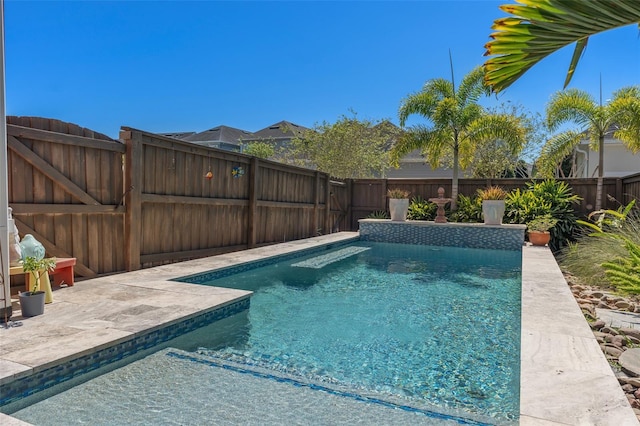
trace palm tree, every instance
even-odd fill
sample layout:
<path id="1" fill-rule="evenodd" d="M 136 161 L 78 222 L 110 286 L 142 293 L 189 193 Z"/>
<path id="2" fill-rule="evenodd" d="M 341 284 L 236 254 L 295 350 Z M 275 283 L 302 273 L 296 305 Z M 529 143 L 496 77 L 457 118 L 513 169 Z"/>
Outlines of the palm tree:
<path id="1" fill-rule="evenodd" d="M 477 67 L 464 77 L 457 91 L 453 81 L 439 78 L 428 80 L 421 91 L 410 95 L 403 102 L 399 110 L 400 125 L 404 127 L 409 116 L 417 113 L 431 122 L 432 126 L 417 125 L 409 128 L 392 149 L 391 156 L 393 162 L 397 167 L 400 157 L 416 149 L 420 149 L 433 168 L 438 167 L 443 155 L 453 155 L 452 206 L 455 211 L 458 192 L 458 183 L 459 167 L 465 168 L 471 160 L 476 146 L 487 141 L 500 139 L 516 153 L 524 145 L 525 131 L 519 119 L 512 115 L 487 113 L 477 102 L 482 95 L 489 95 L 489 90 L 483 83 L 484 73 L 482 67 Z"/>
<path id="2" fill-rule="evenodd" d="M 580 126 L 580 130 L 568 130 L 555 135 L 543 147 L 538 162 L 540 172 L 544 175 L 552 175 L 558 164 L 584 139 L 586 134 L 599 153 L 597 190 L 595 207 L 596 211 L 602 208 L 604 161 L 604 137 L 610 135 L 620 140 L 633 152 L 640 150 L 640 86 L 631 86 L 619 90 L 614 93 L 611 102 L 607 104 L 598 103 L 590 94 L 578 89 L 571 89 L 559 92 L 553 95 L 546 109 L 547 124 L 552 132 L 560 126 L 568 122 L 575 122 Z"/>
<path id="3" fill-rule="evenodd" d="M 576 46 L 572 57 L 564 84 L 565 89 L 570 82 L 580 57 L 587 44 L 589 36 L 611 29 L 640 22 L 640 0 L 517 0 L 521 5 L 504 5 L 499 8 L 512 16 L 495 20 L 492 29 L 497 31 L 489 35 L 493 40 L 487 43 L 485 56 L 494 56 L 486 61 L 484 65 L 486 71 L 485 82 L 497 93 L 508 87 L 534 65 L 547 56 L 574 42 Z"/>

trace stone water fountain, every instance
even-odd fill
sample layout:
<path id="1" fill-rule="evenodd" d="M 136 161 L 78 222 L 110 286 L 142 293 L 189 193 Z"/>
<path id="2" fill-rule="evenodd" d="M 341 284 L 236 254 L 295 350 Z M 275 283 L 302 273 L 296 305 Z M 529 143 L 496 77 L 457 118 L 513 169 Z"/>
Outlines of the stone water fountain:
<path id="1" fill-rule="evenodd" d="M 437 208 L 436 217 L 434 221 L 436 223 L 447 223 L 447 220 L 445 216 L 445 212 L 444 208 L 447 203 L 451 202 L 451 198 L 444 198 L 445 191 L 444 188 L 440 187 L 437 192 L 438 192 L 438 198 L 431 198 L 427 200 L 436 204 Z"/>

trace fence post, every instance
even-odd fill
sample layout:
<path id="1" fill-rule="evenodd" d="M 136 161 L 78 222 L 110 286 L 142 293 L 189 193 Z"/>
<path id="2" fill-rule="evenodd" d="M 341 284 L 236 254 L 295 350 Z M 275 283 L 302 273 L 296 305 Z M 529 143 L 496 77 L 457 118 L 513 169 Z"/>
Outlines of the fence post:
<path id="1" fill-rule="evenodd" d="M 141 196 L 143 180 L 143 146 L 141 133 L 137 131 L 125 130 L 127 128 L 122 128 L 120 132 L 120 139 L 124 141 L 126 145 L 125 164 L 125 191 L 127 191 L 125 196 L 124 243 L 124 255 L 125 271 L 139 270 L 141 266 L 140 257 L 140 245 L 142 224 L 141 209 Z"/>
<path id="2" fill-rule="evenodd" d="M 331 225 L 331 200 L 330 175 L 326 173 L 325 190 L 325 207 L 324 230 L 324 234 L 328 234 L 332 232 Z"/>
<path id="3" fill-rule="evenodd" d="M 387 199 L 388 183 L 388 179 L 383 179 L 382 184 L 382 193 L 381 204 L 381 208 L 377 210 L 386 211 L 387 209 Z"/>
<path id="4" fill-rule="evenodd" d="M 256 245 L 256 240 L 257 200 L 257 193 L 258 175 L 259 161 L 257 157 L 252 157 L 250 161 L 249 191 L 249 200 L 248 223 L 247 248 L 254 248 Z"/>
<path id="5" fill-rule="evenodd" d="M 313 230 L 312 228 L 310 236 L 314 236 L 318 235 L 319 225 L 318 220 L 319 222 L 320 202 L 320 185 L 321 181 L 320 178 L 320 174 L 317 170 L 315 173 L 314 200 L 314 206 L 312 222 Z"/>
<path id="6" fill-rule="evenodd" d="M 346 216 L 345 220 L 347 229 L 350 231 L 353 231 L 352 223 L 353 217 L 352 219 L 353 187 L 353 179 L 347 179 L 347 199 Z"/>

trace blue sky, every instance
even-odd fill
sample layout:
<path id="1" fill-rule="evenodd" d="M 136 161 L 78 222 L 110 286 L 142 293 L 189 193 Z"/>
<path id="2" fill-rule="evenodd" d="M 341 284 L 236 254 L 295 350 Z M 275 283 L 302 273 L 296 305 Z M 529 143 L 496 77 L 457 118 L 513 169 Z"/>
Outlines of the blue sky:
<path id="1" fill-rule="evenodd" d="M 6 102 L 8 115 L 39 116 L 67 121 L 116 137 L 122 125 L 152 132 L 201 131 L 222 124 L 255 132 L 282 119 L 309 127 L 324 120 L 332 122 L 353 109 L 360 118 L 397 120 L 397 111 L 403 97 L 420 89 L 429 78 L 450 78 L 449 48 L 452 52 L 456 80 L 484 61 L 484 44 L 488 41 L 492 21 L 504 15 L 497 7 L 514 1 L 462 0 L 399 2 L 345 2 L 139 1 L 5 1 Z M 637 26 L 628 26 L 592 37 L 570 87 L 577 87 L 598 96 L 601 75 L 605 101 L 617 88 L 640 83 L 640 40 Z M 519 103 L 532 112 L 543 112 L 550 95 L 561 88 L 573 48 L 564 49 L 539 63 L 501 96 L 483 101 L 488 107 L 503 101 Z"/>

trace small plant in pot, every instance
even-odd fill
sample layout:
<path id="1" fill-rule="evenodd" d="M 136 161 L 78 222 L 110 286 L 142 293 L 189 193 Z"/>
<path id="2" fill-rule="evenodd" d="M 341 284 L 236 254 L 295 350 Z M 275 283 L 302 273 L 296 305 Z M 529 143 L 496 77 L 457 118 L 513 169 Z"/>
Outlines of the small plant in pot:
<path id="1" fill-rule="evenodd" d="M 557 224 L 558 220 L 547 214 L 535 218 L 527 223 L 527 228 L 529 240 L 533 245 L 540 246 L 544 246 L 549 243 L 551 236 L 549 230 Z"/>
<path id="2" fill-rule="evenodd" d="M 409 192 L 401 189 L 396 188 L 394 189 L 390 189 L 387 191 L 387 195 L 389 198 L 389 207 L 391 219 L 393 221 L 406 221 L 409 203 Z"/>
<path id="3" fill-rule="evenodd" d="M 33 288 L 27 290 L 19 294 L 22 316 L 27 317 L 39 315 L 43 314 L 45 301 L 45 292 L 40 290 L 40 281 L 43 275 L 56 267 L 56 258 L 38 259 L 32 256 L 28 256 L 24 258 L 22 266 L 25 273 L 31 274 L 34 283 Z"/>
<path id="4" fill-rule="evenodd" d="M 505 200 L 507 193 L 504 189 L 498 186 L 491 186 L 484 189 L 479 189 L 477 192 L 482 201 L 482 208 L 484 223 L 488 225 L 501 225 L 505 210 Z"/>

